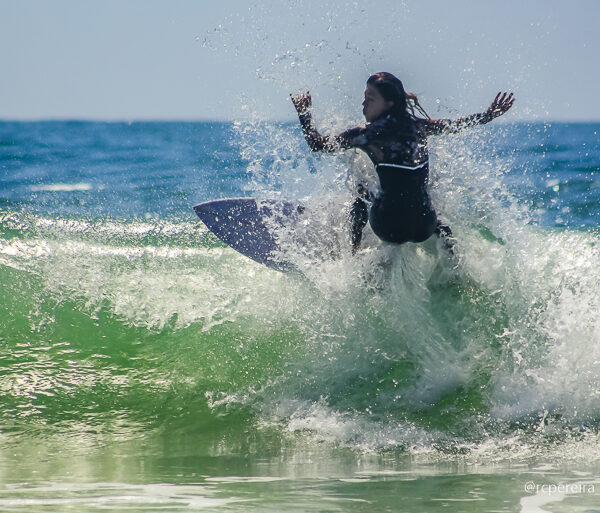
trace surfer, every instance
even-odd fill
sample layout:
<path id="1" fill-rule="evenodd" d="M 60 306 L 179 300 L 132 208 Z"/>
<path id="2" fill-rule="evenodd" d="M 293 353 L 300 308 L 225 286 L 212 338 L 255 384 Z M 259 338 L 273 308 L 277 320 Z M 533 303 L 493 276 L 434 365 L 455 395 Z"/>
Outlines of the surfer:
<path id="1" fill-rule="evenodd" d="M 367 125 L 349 129 L 336 136 L 323 136 L 314 128 L 310 110 L 312 103 L 310 93 L 302 93 L 291 97 L 297 111 L 305 138 L 312 151 L 334 152 L 355 147 L 365 152 L 374 164 L 380 185 L 380 193 L 373 195 L 363 186 L 358 186 L 358 196 L 350 209 L 352 248 L 353 254 L 359 249 L 364 226 L 369 222 L 375 234 L 384 241 L 400 244 L 407 242 L 422 242 L 435 233 L 444 240 L 447 248 L 451 250 L 453 243 L 451 229 L 440 222 L 432 205 L 427 189 L 429 166 L 427 135 L 454 133 L 475 125 L 487 123 L 509 110 L 514 101 L 513 94 L 499 93 L 485 112 L 453 120 L 445 119 L 433 120 L 427 115 L 414 94 L 406 93 L 401 81 L 389 72 L 379 72 L 368 78 L 362 107 Z M 369 211 L 366 202 L 372 203 Z M 424 117 L 417 117 L 415 110 Z"/>

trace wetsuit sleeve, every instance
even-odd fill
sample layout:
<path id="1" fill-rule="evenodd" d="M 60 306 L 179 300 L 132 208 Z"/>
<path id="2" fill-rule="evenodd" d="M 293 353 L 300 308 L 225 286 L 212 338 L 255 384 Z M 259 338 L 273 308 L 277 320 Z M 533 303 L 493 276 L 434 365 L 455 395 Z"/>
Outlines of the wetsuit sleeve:
<path id="1" fill-rule="evenodd" d="M 451 119 L 439 119 L 435 120 L 431 119 L 427 120 L 425 127 L 427 135 L 436 135 L 448 133 L 456 133 L 468 128 L 478 125 L 489 123 L 494 118 L 487 112 L 485 112 L 453 120 Z"/>
<path id="2" fill-rule="evenodd" d="M 306 111 L 299 114 L 299 118 L 302 128 L 303 134 L 312 152 L 313 151 L 318 151 L 331 152 L 337 149 L 330 137 L 321 135 L 314 126 L 310 111 Z"/>
<path id="3" fill-rule="evenodd" d="M 340 134 L 335 136 L 324 136 L 319 133 L 314 126 L 310 111 L 307 111 L 298 115 L 302 128 L 303 134 L 309 146 L 312 151 L 333 152 L 343 149 L 356 148 L 362 146 L 366 143 L 366 138 L 363 133 L 366 127 L 358 127 L 347 130 Z"/>

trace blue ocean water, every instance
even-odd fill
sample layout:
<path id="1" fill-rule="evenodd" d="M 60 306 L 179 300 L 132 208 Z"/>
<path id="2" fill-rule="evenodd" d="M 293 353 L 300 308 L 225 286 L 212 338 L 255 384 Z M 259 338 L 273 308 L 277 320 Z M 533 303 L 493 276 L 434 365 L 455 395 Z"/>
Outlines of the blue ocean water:
<path id="1" fill-rule="evenodd" d="M 191 206 L 204 200 L 238 196 L 292 198 L 316 205 L 337 238 L 345 241 L 344 213 L 352 200 L 352 177 L 373 172 L 353 151 L 341 156 L 310 154 L 295 123 L 0 122 L 0 511 L 128 510 L 282 511 L 397 511 L 400 499 L 406 511 L 598 511 L 600 484 L 600 370 L 600 324 L 596 315 L 600 304 L 600 123 L 521 123 L 479 127 L 460 134 L 431 138 L 431 190 L 436 209 L 457 236 L 456 257 L 450 257 L 435 240 L 399 247 L 382 244 L 367 232 L 365 249 L 354 258 L 347 248 L 339 258 L 315 262 L 309 247 L 297 263 L 301 272 L 285 274 L 262 267 L 223 245 L 197 220 Z"/>

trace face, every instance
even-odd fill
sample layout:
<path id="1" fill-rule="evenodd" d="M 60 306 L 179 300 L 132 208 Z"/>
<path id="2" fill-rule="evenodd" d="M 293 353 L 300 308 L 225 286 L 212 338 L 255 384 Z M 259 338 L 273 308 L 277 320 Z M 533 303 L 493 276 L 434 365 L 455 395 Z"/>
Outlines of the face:
<path id="1" fill-rule="evenodd" d="M 362 104 L 363 106 L 363 113 L 367 122 L 372 122 L 380 118 L 382 114 L 383 114 L 391 109 L 394 103 L 391 101 L 386 101 L 384 98 L 374 86 L 369 84 L 366 88 L 365 93 L 365 98 Z"/>

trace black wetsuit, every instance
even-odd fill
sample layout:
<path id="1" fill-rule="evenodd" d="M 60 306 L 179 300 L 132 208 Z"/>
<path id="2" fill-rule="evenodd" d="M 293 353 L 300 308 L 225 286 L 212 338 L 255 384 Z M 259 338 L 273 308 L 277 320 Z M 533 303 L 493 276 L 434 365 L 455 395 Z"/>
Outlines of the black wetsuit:
<path id="1" fill-rule="evenodd" d="M 382 240 L 399 244 L 407 242 L 422 242 L 435 233 L 450 236 L 450 229 L 439 224 L 427 190 L 429 160 L 426 141 L 428 133 L 439 133 L 444 129 L 443 122 L 414 118 L 401 122 L 392 115 L 388 115 L 368 125 L 350 129 L 335 137 L 322 137 L 313 127 L 309 112 L 300 115 L 303 131 L 309 145 L 313 151 L 335 151 L 340 149 L 357 148 L 365 151 L 372 161 L 379 178 L 380 190 L 372 199 L 370 212 L 367 217 L 367 206 L 363 199 L 357 198 L 352 206 L 351 213 L 353 246 L 360 242 L 362 230 L 368 219 L 375 234 Z"/>

